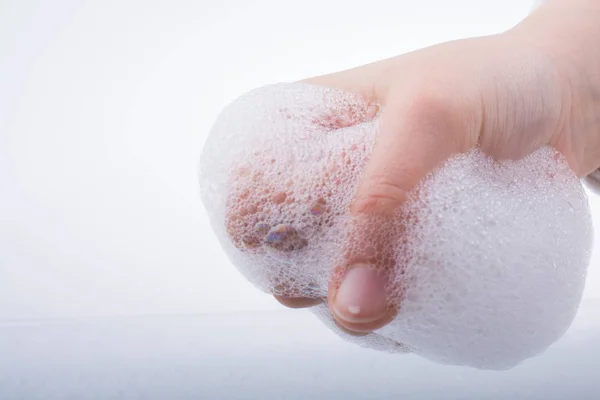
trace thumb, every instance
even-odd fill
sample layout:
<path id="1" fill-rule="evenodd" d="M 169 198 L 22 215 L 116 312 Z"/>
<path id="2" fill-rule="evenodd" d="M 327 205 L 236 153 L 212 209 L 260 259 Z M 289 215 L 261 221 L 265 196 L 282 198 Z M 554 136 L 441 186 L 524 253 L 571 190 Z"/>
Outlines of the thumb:
<path id="1" fill-rule="evenodd" d="M 479 130 L 466 106 L 460 104 L 454 95 L 452 100 L 446 100 L 440 95 L 421 95 L 391 98 L 386 101 L 379 132 L 371 157 L 365 168 L 355 199 L 350 210 L 354 220 L 345 250 L 344 265 L 336 266 L 330 280 L 328 300 L 331 311 L 338 323 L 348 330 L 356 332 L 368 332 L 387 324 L 397 314 L 400 300 L 398 284 L 391 279 L 396 266 L 397 229 L 398 221 L 394 221 L 393 215 L 406 200 L 408 194 L 420 181 L 453 154 L 465 151 L 476 143 L 476 134 Z"/>

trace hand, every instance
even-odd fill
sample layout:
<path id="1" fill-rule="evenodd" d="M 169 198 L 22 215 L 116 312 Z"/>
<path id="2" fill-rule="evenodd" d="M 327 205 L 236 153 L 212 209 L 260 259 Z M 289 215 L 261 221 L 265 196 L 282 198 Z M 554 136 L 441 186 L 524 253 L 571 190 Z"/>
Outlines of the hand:
<path id="1" fill-rule="evenodd" d="M 588 16 L 600 14 L 600 6 L 591 6 L 591 1 L 579 0 L 567 6 L 565 1 L 555 0 L 542 7 L 518 26 L 503 34 L 446 43 L 343 72 L 307 79 L 306 83 L 349 90 L 365 98 L 369 104 L 381 104 L 383 109 L 380 133 L 350 211 L 357 219 L 386 218 L 402 205 L 407 195 L 421 180 L 452 155 L 477 147 L 496 159 L 519 159 L 544 145 L 553 146 L 564 155 L 578 176 L 584 176 L 600 166 L 600 137 L 597 133 L 600 110 L 597 98 L 600 85 L 600 72 L 594 70 L 600 58 L 578 44 L 589 43 L 599 21 Z M 327 301 L 334 318 L 348 331 L 366 333 L 383 326 L 394 317 L 397 307 L 389 302 L 387 277 L 391 266 L 384 263 L 386 248 L 366 249 L 361 253 L 351 250 L 360 247 L 349 241 L 346 265 L 332 267 Z M 278 295 L 278 300 L 291 307 L 313 306 L 322 299 L 294 298 Z M 350 124 L 363 121 L 344 117 L 334 122 Z M 361 227 L 357 226 L 353 241 L 361 241 Z"/>

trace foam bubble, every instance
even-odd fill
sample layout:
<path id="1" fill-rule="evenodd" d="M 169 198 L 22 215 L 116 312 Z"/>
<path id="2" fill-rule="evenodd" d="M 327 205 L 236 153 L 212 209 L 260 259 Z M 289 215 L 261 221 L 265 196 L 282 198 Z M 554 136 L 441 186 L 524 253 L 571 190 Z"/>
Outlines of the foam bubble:
<path id="1" fill-rule="evenodd" d="M 387 326 L 371 334 L 351 339 L 361 345 L 396 352 L 411 351 L 438 362 L 494 369 L 508 368 L 541 352 L 562 336 L 573 320 L 582 295 L 593 236 L 589 207 L 582 186 L 561 155 L 547 146 L 519 161 L 496 163 L 477 149 L 452 158 L 417 187 L 410 201 L 392 218 L 374 217 L 354 219 L 347 213 L 378 131 L 380 108 L 344 91 L 297 83 L 266 86 L 243 95 L 221 113 L 205 144 L 201 162 L 201 194 L 213 228 L 231 261 L 245 277 L 265 292 L 294 297 L 326 297 L 330 272 L 350 254 L 377 248 L 380 268 L 390 277 L 390 287 L 395 289 L 390 301 L 398 307 L 398 316 Z M 346 339 L 352 338 L 337 327 L 325 306 L 315 308 L 322 320 Z M 352 242 L 355 248 L 344 248 Z"/>

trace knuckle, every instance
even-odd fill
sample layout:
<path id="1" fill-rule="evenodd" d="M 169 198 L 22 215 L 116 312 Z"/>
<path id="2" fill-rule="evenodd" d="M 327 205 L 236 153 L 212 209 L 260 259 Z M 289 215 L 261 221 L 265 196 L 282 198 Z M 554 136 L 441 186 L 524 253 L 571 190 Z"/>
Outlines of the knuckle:
<path id="1" fill-rule="evenodd" d="M 393 213 L 407 198 L 407 190 L 395 179 L 386 174 L 377 173 L 370 176 L 367 182 L 365 182 L 365 189 L 357 198 L 353 211 L 360 214 L 388 214 Z"/>
<path id="2" fill-rule="evenodd" d="M 451 87 L 442 84 L 438 87 L 432 88 L 427 87 L 414 91 L 409 95 L 402 114 L 407 128 L 421 135 L 426 135 L 433 139 L 438 140 L 452 146 L 457 145 L 462 148 L 468 143 L 462 141 L 472 133 L 478 132 L 481 121 L 480 98 L 459 88 Z"/>

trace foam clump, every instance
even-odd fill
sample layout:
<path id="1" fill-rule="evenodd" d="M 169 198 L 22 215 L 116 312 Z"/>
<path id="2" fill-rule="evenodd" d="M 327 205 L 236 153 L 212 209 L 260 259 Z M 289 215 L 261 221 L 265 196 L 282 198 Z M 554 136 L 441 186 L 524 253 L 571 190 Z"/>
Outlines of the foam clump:
<path id="1" fill-rule="evenodd" d="M 264 292 L 291 297 L 326 298 L 329 279 L 334 267 L 344 263 L 348 254 L 358 254 L 370 248 L 381 249 L 378 263 L 390 280 L 390 302 L 398 308 L 398 315 L 390 324 L 368 335 L 353 338 L 339 329 L 325 305 L 313 308 L 319 317 L 339 335 L 360 345 L 395 352 L 412 352 L 440 363 L 463 365 L 486 369 L 506 369 L 542 352 L 563 335 L 572 322 L 582 296 L 593 236 L 588 200 L 580 182 L 561 155 L 547 146 L 519 161 L 495 162 L 477 149 L 454 157 L 425 179 L 394 218 L 351 217 L 348 211 L 378 132 L 381 108 L 345 91 L 299 83 L 273 85 L 250 91 L 223 110 L 206 141 L 201 160 L 202 198 L 214 230 L 227 255 L 244 276 Z"/>

